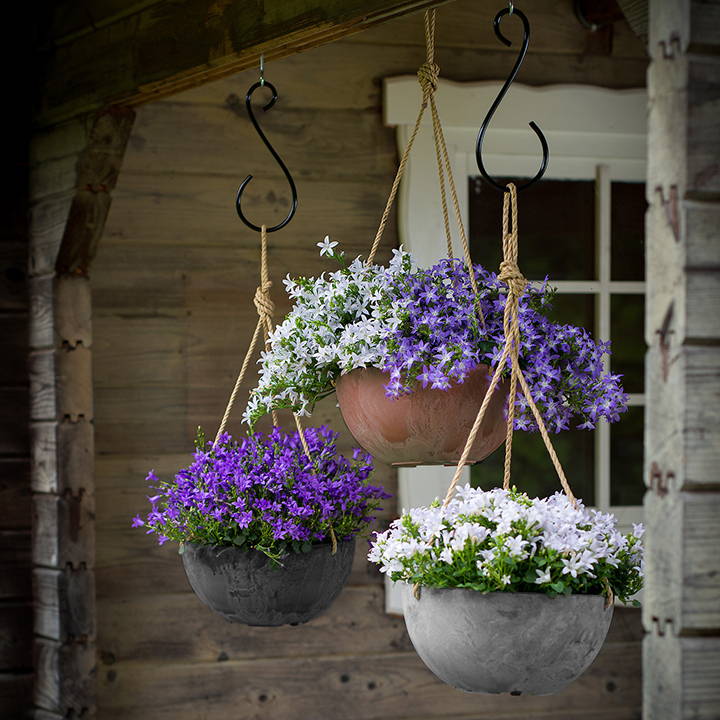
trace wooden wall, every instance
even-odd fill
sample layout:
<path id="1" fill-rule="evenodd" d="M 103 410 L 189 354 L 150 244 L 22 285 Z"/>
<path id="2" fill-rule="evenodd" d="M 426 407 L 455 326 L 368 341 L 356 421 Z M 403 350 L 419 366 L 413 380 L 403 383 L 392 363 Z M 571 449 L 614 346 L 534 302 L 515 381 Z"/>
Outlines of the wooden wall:
<path id="1" fill-rule="evenodd" d="M 98 716 L 104 719 L 312 718 L 380 719 L 401 718 L 582 718 L 586 720 L 629 720 L 640 715 L 640 622 L 636 611 L 619 611 L 605 650 L 587 674 L 560 696 L 544 698 L 477 697 L 454 691 L 435 680 L 412 651 L 402 620 L 383 613 L 383 581 L 358 552 L 350 584 L 327 615 L 299 628 L 257 629 L 229 625 L 209 612 L 189 590 L 175 547 L 155 547 L 153 539 L 130 527 L 131 515 L 146 508 L 144 474 L 152 468 L 165 477 L 187 460 L 196 424 L 214 432 L 255 320 L 252 298 L 258 275 L 258 238 L 240 223 L 233 210 L 234 190 L 247 172 L 256 175 L 248 191 L 250 214 L 256 221 L 275 222 L 287 212 L 288 189 L 245 118 L 242 97 L 257 73 L 249 72 L 140 108 L 93 273 L 97 541 L 96 570 L 98 621 Z M 382 125 L 380 95 L 382 76 L 413 72 L 423 59 L 422 16 L 413 15 L 328 46 L 270 64 L 265 76 L 278 86 L 281 100 L 261 121 L 297 179 L 301 208 L 290 227 L 270 237 L 270 263 L 278 315 L 289 309 L 280 280 L 287 273 L 316 273 L 325 269 L 314 245 L 329 233 L 351 253 L 364 253 L 373 235 L 397 162 L 393 131 Z M 577 82 L 622 87 L 643 86 L 646 64 L 642 47 L 625 26 L 617 25 L 611 52 L 608 37 L 588 36 L 573 19 L 570 1 L 538 0 L 532 10 L 534 45 L 520 76 L 527 83 Z M 445 78 L 479 80 L 505 76 L 513 60 L 487 29 L 497 3 L 463 0 L 440 10 L 439 59 Z M 316 420 L 344 427 L 330 398 L 319 407 Z M 395 473 L 381 465 L 377 477 L 394 493 Z M 385 251 L 397 242 L 394 224 L 386 232 Z M 397 509 L 389 501 L 380 522 L 386 522 Z M 341 446 L 351 448 L 351 438 L 343 431 Z"/>

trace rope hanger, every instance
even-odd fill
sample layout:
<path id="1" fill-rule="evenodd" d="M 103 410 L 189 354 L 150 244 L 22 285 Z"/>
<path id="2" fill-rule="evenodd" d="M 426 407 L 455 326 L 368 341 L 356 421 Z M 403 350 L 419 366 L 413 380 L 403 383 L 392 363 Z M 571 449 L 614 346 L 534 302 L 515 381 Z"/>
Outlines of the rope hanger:
<path id="1" fill-rule="evenodd" d="M 541 168 L 532 179 L 518 187 L 512 183 L 505 186 L 500 185 L 489 176 L 482 161 L 482 146 L 487 127 L 517 74 L 526 54 L 529 42 L 530 28 L 527 17 L 510 3 L 509 7 L 498 12 L 493 21 L 494 32 L 505 45 L 512 44 L 500 31 L 500 22 L 505 15 L 516 15 L 523 23 L 523 39 L 519 55 L 512 70 L 482 123 L 476 145 L 476 157 L 480 173 L 491 185 L 504 191 L 503 210 L 503 257 L 498 278 L 509 285 L 503 320 L 505 343 L 503 351 L 469 435 L 444 500 L 444 507 L 449 504 L 468 458 L 469 454 L 506 363 L 510 359 L 511 368 L 507 420 L 503 485 L 506 490 L 510 487 L 515 408 L 518 386 L 527 400 L 564 491 L 572 503 L 576 501 L 519 364 L 520 335 L 519 320 L 519 302 L 528 283 L 518 267 L 518 241 L 517 192 L 532 185 L 542 177 L 547 167 L 549 154 L 547 142 L 542 132 L 533 121 L 530 126 L 539 138 L 542 148 Z M 402 155 L 379 226 L 366 263 L 372 264 L 378 248 L 394 201 L 426 109 L 430 107 L 448 256 L 453 257 L 451 236 L 445 186 L 446 181 L 449 187 L 465 261 L 483 328 L 484 324 L 467 236 L 463 224 L 452 171 L 435 98 L 440 68 L 435 62 L 435 10 L 426 10 L 425 15 L 426 60 L 416 73 L 422 90 L 422 100 L 416 121 Z"/>
<path id="2" fill-rule="evenodd" d="M 266 346 L 274 329 L 273 323 L 274 305 L 269 293 L 273 283 L 269 280 L 268 259 L 268 233 L 282 229 L 294 218 L 298 203 L 296 187 L 293 179 L 287 167 L 265 135 L 252 110 L 251 99 L 252 95 L 258 88 L 268 87 L 272 94 L 270 101 L 263 108 L 263 112 L 271 109 L 277 101 L 279 95 L 274 85 L 264 78 L 264 57 L 260 57 L 260 79 L 250 87 L 246 95 L 246 108 L 251 121 L 256 131 L 282 170 L 290 186 L 292 199 L 291 208 L 283 221 L 269 228 L 265 224 L 258 226 L 247 219 L 242 210 L 241 205 L 243 193 L 253 176 L 248 174 L 239 187 L 236 198 L 236 211 L 241 221 L 252 230 L 260 233 L 261 246 L 260 263 L 260 285 L 257 287 L 253 301 L 258 314 L 258 319 L 248 348 L 219 426 L 214 442 L 215 446 L 225 429 L 249 365 L 250 359 L 254 354 L 261 332 Z M 311 455 L 299 416 L 293 412 L 295 422 L 305 455 L 312 461 Z M 272 408 L 271 413 L 273 426 L 279 427 L 277 411 Z M 331 531 L 334 555 L 337 546 L 335 534 Z"/>

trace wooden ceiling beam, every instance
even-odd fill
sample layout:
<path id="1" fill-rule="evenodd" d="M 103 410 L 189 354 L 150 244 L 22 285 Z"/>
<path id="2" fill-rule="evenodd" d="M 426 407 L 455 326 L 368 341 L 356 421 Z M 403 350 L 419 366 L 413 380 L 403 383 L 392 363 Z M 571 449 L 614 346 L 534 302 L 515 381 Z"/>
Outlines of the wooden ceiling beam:
<path id="1" fill-rule="evenodd" d="M 256 65 L 261 52 L 269 61 L 330 42 L 407 13 L 442 4 L 448 0 L 236 0 L 158 0 L 152 3 L 140 3 L 133 14 L 117 14 L 97 23 L 89 16 L 90 26 L 46 41 L 46 64 L 36 121 L 38 127 L 45 127 L 79 115 L 118 105 L 132 106 L 185 90 Z M 101 8 L 104 0 L 94 0 Z"/>

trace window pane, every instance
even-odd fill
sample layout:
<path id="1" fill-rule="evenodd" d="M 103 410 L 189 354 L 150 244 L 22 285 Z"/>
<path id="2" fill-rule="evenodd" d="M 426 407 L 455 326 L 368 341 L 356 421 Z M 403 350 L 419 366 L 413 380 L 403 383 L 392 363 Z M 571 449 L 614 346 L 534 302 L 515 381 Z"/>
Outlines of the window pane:
<path id="1" fill-rule="evenodd" d="M 644 425 L 644 406 L 634 406 L 621 416 L 621 420 L 611 426 L 611 461 L 610 465 L 611 481 L 611 505 L 642 505 L 645 489 L 643 479 L 643 447 Z"/>
<path id="2" fill-rule="evenodd" d="M 563 324 L 570 324 L 584 328 L 594 336 L 595 332 L 595 294 L 575 294 L 557 293 L 553 299 L 552 308 L 549 316 L 552 321 Z"/>
<path id="3" fill-rule="evenodd" d="M 595 280 L 594 219 L 594 181 L 543 180 L 518 197 L 520 250 L 519 265 L 525 276 L 531 279 L 541 279 L 548 275 L 553 280 Z M 479 177 L 469 178 L 469 233 L 473 260 L 492 270 L 498 269 L 502 257 L 501 244 L 502 218 L 502 193 L 486 183 Z M 501 178 L 499 182 L 504 183 L 510 180 Z"/>
<path id="4" fill-rule="evenodd" d="M 512 464 L 512 484 L 532 497 L 537 496 L 544 497 L 562 489 L 554 467 L 539 433 L 519 432 L 514 433 Z M 589 505 L 594 504 L 594 446 L 594 433 L 586 430 L 573 430 L 551 435 L 552 442 L 574 493 Z M 471 467 L 471 481 L 473 485 L 488 489 L 502 486 L 504 459 L 504 446 L 483 461 Z"/>
<path id="5" fill-rule="evenodd" d="M 645 214 L 647 206 L 645 198 L 645 183 L 633 183 L 613 182 L 611 186 L 611 279 L 619 281 L 645 281 Z"/>
<path id="6" fill-rule="evenodd" d="M 611 333 L 612 347 L 611 364 L 612 372 L 623 374 L 623 385 L 626 392 L 635 393 L 642 393 L 644 386 L 644 359 L 646 348 L 644 337 L 644 322 L 645 300 L 643 295 L 618 294 L 611 296 Z"/>

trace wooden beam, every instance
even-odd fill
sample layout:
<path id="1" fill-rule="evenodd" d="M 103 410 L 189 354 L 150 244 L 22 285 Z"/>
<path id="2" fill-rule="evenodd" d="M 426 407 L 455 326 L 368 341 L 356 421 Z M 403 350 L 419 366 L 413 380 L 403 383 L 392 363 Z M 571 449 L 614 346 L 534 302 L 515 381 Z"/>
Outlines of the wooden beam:
<path id="1" fill-rule="evenodd" d="M 91 299 L 88 273 L 103 228 L 135 113 L 123 107 L 79 119 L 34 137 L 30 224 L 30 363 L 31 482 L 33 495 L 33 572 L 35 663 L 34 701 L 39 717 L 94 716 L 96 645 L 95 600 L 95 510 Z"/>
<path id="2" fill-rule="evenodd" d="M 647 582 L 643 608 L 644 638 L 644 717 L 654 720 L 716 717 L 720 699 L 717 670 L 720 665 L 720 556 L 717 551 L 720 535 L 717 517 L 720 510 L 720 317 L 716 311 L 720 296 L 720 247 L 717 229 L 720 216 L 720 146 L 717 135 L 720 89 L 720 4 L 688 0 L 651 0 L 649 48 L 652 60 L 648 74 L 649 130 L 647 242 L 646 381 L 646 460 Z"/>
<path id="3" fill-rule="evenodd" d="M 75 116 L 117 104 L 131 106 L 172 94 L 256 65 L 260 54 L 271 60 L 324 44 L 406 13 L 441 4 L 448 0 L 265 0 L 261 3 L 242 0 L 190 0 L 180 3 L 173 0 L 159 0 L 130 6 L 135 12 L 118 12 L 99 24 L 93 21 L 67 35 L 50 39 L 49 63 L 37 121 L 40 126 L 47 126 Z M 59 3 L 55 13 L 60 14 L 65 3 Z"/>

